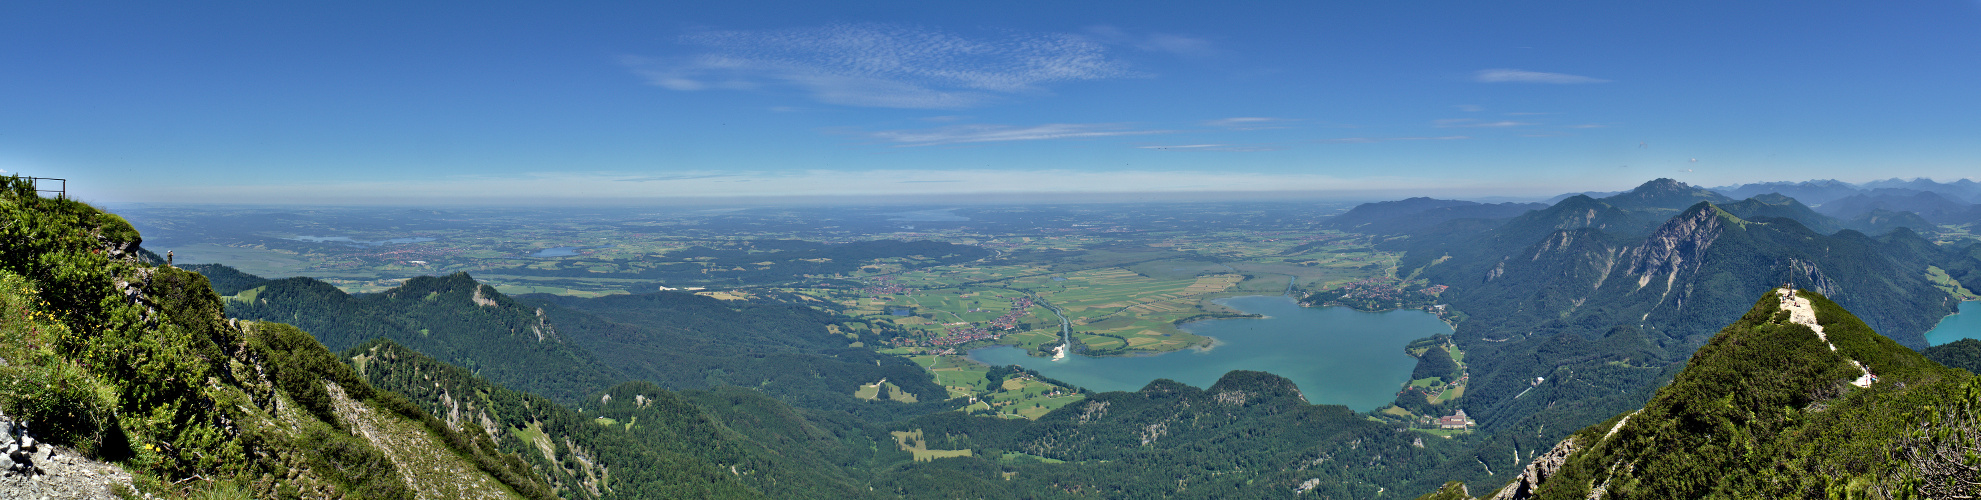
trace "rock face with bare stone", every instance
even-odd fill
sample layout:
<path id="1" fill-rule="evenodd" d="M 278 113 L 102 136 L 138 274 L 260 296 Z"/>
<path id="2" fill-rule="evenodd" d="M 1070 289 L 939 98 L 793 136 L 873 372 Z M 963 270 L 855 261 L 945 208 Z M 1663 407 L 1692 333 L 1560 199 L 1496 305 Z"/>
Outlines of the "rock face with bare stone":
<path id="1" fill-rule="evenodd" d="M 1562 441 L 1545 453 L 1535 458 L 1512 483 L 1503 488 L 1490 499 L 1495 500 L 1523 500 L 1535 497 L 1535 493 L 1540 484 L 1560 470 L 1577 448 L 1573 437 Z"/>
<path id="2" fill-rule="evenodd" d="M 0 500 L 53 499 L 116 499 L 116 491 L 131 491 L 131 475 L 116 465 L 87 459 L 66 448 L 33 440 L 33 433 L 16 430 L 21 423 L 4 414 L 0 414 L 0 430 L 7 430 L 0 438 L 0 448 L 7 452 L 0 455 Z"/>

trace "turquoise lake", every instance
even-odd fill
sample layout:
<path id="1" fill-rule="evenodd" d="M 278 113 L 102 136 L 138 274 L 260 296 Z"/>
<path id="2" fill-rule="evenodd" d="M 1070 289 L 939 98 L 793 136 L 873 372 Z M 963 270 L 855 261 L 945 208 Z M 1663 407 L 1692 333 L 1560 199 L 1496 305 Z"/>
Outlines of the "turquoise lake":
<path id="1" fill-rule="evenodd" d="M 1945 317 L 1937 324 L 1935 328 L 1925 334 L 1926 339 L 1930 345 L 1939 345 L 1952 342 L 1964 338 L 1970 338 L 1981 339 L 1981 301 L 1968 301 L 1959 303 L 1956 314 Z"/>
<path id="2" fill-rule="evenodd" d="M 1268 317 L 1201 321 L 1182 325 L 1190 333 L 1217 338 L 1220 344 L 1209 350 L 1189 350 L 1144 357 L 1088 357 L 1075 354 L 1059 361 L 1031 356 L 1019 348 L 1001 346 L 971 351 L 970 359 L 993 365 L 1016 364 L 1050 377 L 1097 391 L 1133 391 L 1160 377 L 1206 389 L 1230 370 L 1253 370 L 1269 372 L 1292 380 L 1311 403 L 1342 404 L 1358 411 L 1369 411 L 1392 402 L 1415 365 L 1415 359 L 1405 354 L 1402 348 L 1413 340 L 1453 330 L 1430 313 L 1410 309 L 1369 314 L 1344 307 L 1304 308 L 1285 296 L 1244 296 L 1217 301 L 1236 310 Z"/>

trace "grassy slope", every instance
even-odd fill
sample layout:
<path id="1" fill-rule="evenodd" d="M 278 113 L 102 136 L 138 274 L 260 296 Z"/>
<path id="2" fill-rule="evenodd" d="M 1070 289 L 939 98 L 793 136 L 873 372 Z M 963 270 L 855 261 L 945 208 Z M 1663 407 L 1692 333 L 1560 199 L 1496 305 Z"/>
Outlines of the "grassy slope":
<path id="1" fill-rule="evenodd" d="M 1791 322 L 1773 292 L 1699 350 L 1681 373 L 1640 411 L 1617 416 L 1576 433 L 1568 439 L 1579 449 L 1535 491 L 1537 498 L 1585 498 L 1594 493 L 1607 498 L 1776 498 L 1838 496 L 1856 498 L 1938 497 L 1976 485 L 1974 471 L 1950 465 L 1977 444 L 1975 409 L 1981 402 L 1981 385 L 1967 373 L 1942 366 L 1876 333 L 1839 305 L 1806 290 L 1800 294 L 1811 301 L 1833 351 L 1809 328 Z M 1861 374 L 1849 361 L 1860 361 L 1880 379 L 1865 389 L 1846 383 Z"/>
<path id="2" fill-rule="evenodd" d="M 395 410 L 393 419 L 433 429 L 422 413 L 336 370 L 313 362 L 331 357 L 322 346 L 291 328 L 247 328 L 222 318 L 220 301 L 200 274 L 149 264 L 139 257 L 139 236 L 122 219 L 78 202 L 40 198 L 20 177 L 0 178 L 0 360 L 0 410 L 35 423 L 37 438 L 134 471 L 140 489 L 171 497 L 210 491 L 257 497 L 348 496 L 371 498 L 413 498 L 405 472 L 376 447 L 347 433 L 349 424 L 323 411 L 324 380 L 350 380 L 353 397 Z M 435 460 L 465 462 L 470 473 L 500 469 L 459 443 L 418 451 Z M 504 482 L 528 493 L 532 482 L 526 475 L 509 475 Z M 510 486 L 498 485 L 487 492 L 510 495 Z"/>

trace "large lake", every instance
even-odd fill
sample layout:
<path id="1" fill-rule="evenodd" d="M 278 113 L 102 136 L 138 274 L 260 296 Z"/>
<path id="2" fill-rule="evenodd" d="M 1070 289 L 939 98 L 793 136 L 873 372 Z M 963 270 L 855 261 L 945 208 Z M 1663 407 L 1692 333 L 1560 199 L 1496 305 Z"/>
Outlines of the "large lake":
<path id="1" fill-rule="evenodd" d="M 1939 345 L 1949 343 L 1964 338 L 1970 338 L 1981 339 L 1981 301 L 1966 301 L 1959 304 L 1956 314 L 1943 318 L 1934 329 L 1924 334 L 1930 345 Z"/>
<path id="2" fill-rule="evenodd" d="M 1097 391 L 1133 391 L 1160 377 L 1207 389 L 1228 371 L 1244 369 L 1269 372 L 1293 380 L 1310 402 L 1345 405 L 1357 411 L 1369 411 L 1392 402 L 1415 366 L 1415 359 L 1404 354 L 1403 347 L 1413 340 L 1453 330 L 1430 313 L 1410 309 L 1376 313 L 1360 312 L 1346 307 L 1304 308 L 1285 296 L 1244 296 L 1217 301 L 1240 311 L 1268 316 L 1260 319 L 1220 319 L 1183 324 L 1185 331 L 1218 339 L 1220 343 L 1209 351 L 1189 350 L 1144 357 L 1088 357 L 1075 354 L 1059 361 L 1030 356 L 1020 349 L 1004 345 L 971 351 L 970 358 L 991 365 L 1017 364 L 1050 377 Z"/>

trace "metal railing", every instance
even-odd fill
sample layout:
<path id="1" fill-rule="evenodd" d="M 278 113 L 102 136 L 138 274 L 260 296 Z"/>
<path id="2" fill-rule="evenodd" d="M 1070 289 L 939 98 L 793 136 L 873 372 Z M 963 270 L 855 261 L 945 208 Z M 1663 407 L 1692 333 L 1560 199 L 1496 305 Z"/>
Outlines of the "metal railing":
<path id="1" fill-rule="evenodd" d="M 27 177 L 34 186 L 37 193 L 57 193 L 56 199 L 66 199 L 66 179 L 57 178 Z M 42 189 L 40 186 L 42 180 L 60 181 L 60 187 L 56 189 Z"/>

